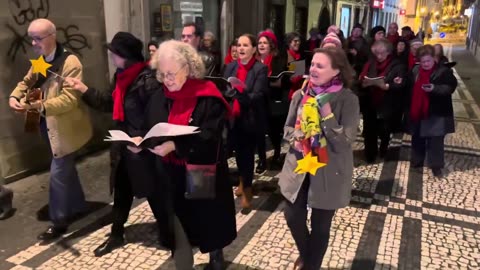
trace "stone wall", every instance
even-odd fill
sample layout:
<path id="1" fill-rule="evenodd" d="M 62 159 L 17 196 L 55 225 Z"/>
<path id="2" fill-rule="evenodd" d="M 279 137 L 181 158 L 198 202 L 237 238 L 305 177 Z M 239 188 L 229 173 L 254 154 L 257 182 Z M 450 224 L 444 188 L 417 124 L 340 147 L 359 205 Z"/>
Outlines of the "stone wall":
<path id="1" fill-rule="evenodd" d="M 79 57 L 84 66 L 84 79 L 87 84 L 102 89 L 106 89 L 108 82 L 107 54 L 105 48 L 105 25 L 103 0 L 68 1 L 56 0 L 2 0 L 0 4 L 0 125 L 0 183 L 2 179 L 10 181 L 36 170 L 45 169 L 49 163 L 50 159 L 49 153 L 39 134 L 25 134 L 23 130 L 23 116 L 11 112 L 8 106 L 8 97 L 18 81 L 24 76 L 30 65 L 29 59 L 35 58 L 31 51 L 31 45 L 26 40 L 27 29 L 30 22 L 37 18 L 48 18 L 56 24 L 58 41 Z M 97 148 L 109 125 L 108 117 L 92 111 L 96 137 L 86 149 Z"/>

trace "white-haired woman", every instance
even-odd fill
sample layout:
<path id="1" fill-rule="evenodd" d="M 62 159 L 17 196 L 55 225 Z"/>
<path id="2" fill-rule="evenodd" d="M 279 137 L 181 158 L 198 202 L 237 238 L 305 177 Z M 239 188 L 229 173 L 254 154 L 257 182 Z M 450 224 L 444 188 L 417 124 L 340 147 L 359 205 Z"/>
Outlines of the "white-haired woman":
<path id="1" fill-rule="evenodd" d="M 227 117 L 231 114 L 229 105 L 213 83 L 202 79 L 206 70 L 201 58 L 190 45 L 172 40 L 161 44 L 151 62 L 152 67 L 157 70 L 157 79 L 163 83 L 164 88 L 153 95 L 147 114 L 147 124 L 149 128 L 160 122 L 167 122 L 172 124 L 197 126 L 201 129 L 197 134 L 180 137 L 161 138 L 151 150 L 157 157 L 158 170 L 167 173 L 168 177 L 159 179 L 164 187 L 164 195 L 158 200 L 164 200 L 165 210 L 165 219 L 158 221 L 164 223 L 164 229 L 160 231 L 167 234 L 163 239 L 170 241 L 169 246 L 172 250 L 177 269 L 192 269 L 193 265 L 192 246 L 198 247 L 202 253 L 210 252 L 210 269 L 224 269 L 222 249 L 233 241 L 236 237 L 235 211 L 232 190 L 227 179 L 228 171 L 223 149 L 222 132 Z M 187 164 L 204 165 L 216 164 L 215 193 L 214 198 L 194 199 L 186 197 L 187 187 Z"/>

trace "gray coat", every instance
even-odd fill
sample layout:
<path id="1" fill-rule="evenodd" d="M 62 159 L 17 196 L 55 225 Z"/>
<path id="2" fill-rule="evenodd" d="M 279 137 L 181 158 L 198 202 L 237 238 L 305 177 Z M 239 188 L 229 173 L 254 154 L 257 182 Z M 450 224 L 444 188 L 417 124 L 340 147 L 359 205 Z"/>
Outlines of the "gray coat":
<path id="1" fill-rule="evenodd" d="M 351 90 L 344 88 L 333 97 L 330 102 L 334 117 L 322 122 L 321 126 L 327 141 L 328 164 L 317 171 L 316 175 L 310 175 L 310 184 L 308 194 L 308 205 L 313 208 L 331 210 L 342 208 L 347 206 L 350 202 L 353 170 L 353 157 L 352 144 L 356 138 L 360 112 L 358 98 Z M 302 154 L 292 147 L 290 147 L 286 156 L 284 165 L 281 173 L 279 177 L 279 185 L 283 196 L 293 204 L 296 199 L 299 191 L 305 178 L 306 174 L 298 174 L 294 172 L 298 160 L 303 158 Z M 297 111 L 303 95 L 303 91 L 296 91 L 291 102 L 284 130 L 284 139 L 290 142 L 293 137 L 294 127 L 297 116 Z"/>

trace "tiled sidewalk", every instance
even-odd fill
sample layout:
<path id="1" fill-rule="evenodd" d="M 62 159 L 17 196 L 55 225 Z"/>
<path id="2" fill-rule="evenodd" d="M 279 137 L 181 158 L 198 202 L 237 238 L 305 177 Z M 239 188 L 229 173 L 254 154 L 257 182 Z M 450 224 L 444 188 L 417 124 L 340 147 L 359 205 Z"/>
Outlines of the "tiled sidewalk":
<path id="1" fill-rule="evenodd" d="M 354 172 L 352 199 L 350 206 L 337 212 L 332 226 L 330 244 L 323 265 L 324 269 L 410 269 L 480 269 L 480 110 L 463 83 L 459 81 L 459 87 L 454 96 L 454 103 L 457 120 L 457 132 L 446 138 L 446 176 L 441 179 L 435 178 L 427 168 L 421 170 L 410 168 L 409 160 L 410 148 L 410 136 L 396 136 L 392 142 L 391 148 L 385 160 L 379 160 L 377 164 L 369 165 L 359 163 Z M 156 237 L 154 220 L 147 203 L 143 202 L 132 209 L 126 234 L 128 243 L 125 247 L 101 258 L 93 258 L 93 250 L 105 240 L 110 227 L 92 224 L 49 246 L 34 245 L 6 259 L 16 269 L 174 269 L 169 252 L 160 248 L 154 241 Z M 255 210 L 247 215 L 237 214 L 238 239 L 224 250 L 226 258 L 230 263 L 227 269 L 291 269 L 298 254 L 283 215 L 284 202 L 276 189 L 276 172 L 269 172 L 257 179 L 256 185 L 260 189 L 254 201 Z M 195 263 L 201 266 L 208 262 L 208 255 L 196 253 Z M 363 146 L 360 137 L 355 146 L 355 155 L 360 155 Z"/>

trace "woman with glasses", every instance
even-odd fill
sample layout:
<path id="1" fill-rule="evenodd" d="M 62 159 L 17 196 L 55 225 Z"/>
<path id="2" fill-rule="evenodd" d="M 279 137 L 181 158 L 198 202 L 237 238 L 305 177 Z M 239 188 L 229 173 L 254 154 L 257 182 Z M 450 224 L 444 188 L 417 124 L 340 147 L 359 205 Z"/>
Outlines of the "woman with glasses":
<path id="1" fill-rule="evenodd" d="M 440 63 L 436 62 L 435 55 L 435 48 L 430 45 L 425 45 L 417 50 L 417 57 L 420 61 L 420 65 L 415 67 L 409 75 L 409 96 L 407 110 L 409 129 L 412 136 L 411 167 L 418 168 L 423 168 L 424 163 L 432 170 L 432 174 L 436 177 L 443 177 L 442 171 L 445 164 L 444 157 L 444 140 L 446 135 L 455 132 L 454 113 L 452 102 L 452 95 L 458 84 L 457 80 L 453 73 L 452 69 Z"/>
<path id="2" fill-rule="evenodd" d="M 261 129 L 264 130 L 266 122 L 265 118 L 266 114 L 265 110 L 266 92 L 268 89 L 268 68 L 257 60 L 255 56 L 257 49 L 257 42 L 256 37 L 250 34 L 245 34 L 238 38 L 238 60 L 229 64 L 224 73 L 224 78 L 235 77 L 244 83 L 244 87 L 237 87 L 234 97 L 233 110 L 233 115 L 234 119 L 229 131 L 229 137 L 232 142 L 240 177 L 240 184 L 235 194 L 241 196 L 241 206 L 246 212 L 251 208 L 252 194 L 252 186 L 254 171 L 254 159 L 256 142 L 255 138 Z"/>
<path id="3" fill-rule="evenodd" d="M 194 48 L 185 43 L 172 40 L 160 44 L 151 64 L 157 71 L 157 79 L 163 83 L 163 88 L 152 95 L 147 115 L 147 126 L 152 127 L 160 121 L 178 125 L 190 125 L 199 127 L 199 133 L 186 136 L 152 139 L 153 146 L 150 150 L 156 157 L 157 171 L 162 175 L 166 172 L 166 177 L 157 178 L 157 182 L 162 186 L 163 194 L 155 199 L 162 202 L 165 214 L 160 221 L 166 229 L 160 232 L 167 240 L 167 247 L 172 250 L 176 269 L 193 269 L 193 256 L 192 247 L 198 247 L 202 253 L 210 253 L 209 269 L 224 269 L 223 248 L 231 243 L 236 237 L 235 209 L 231 186 L 228 180 L 228 172 L 222 136 L 225 124 L 231 114 L 229 105 L 213 82 L 204 80 L 205 68 L 201 57 Z M 201 196 L 194 196 L 190 180 L 198 179 L 198 185 L 206 188 L 209 182 L 213 189 Z M 210 167 L 212 170 L 202 173 L 193 167 Z M 195 176 L 196 171 L 201 176 Z"/>
<path id="4" fill-rule="evenodd" d="M 398 116 L 402 111 L 402 101 L 406 95 L 404 88 L 405 84 L 406 66 L 393 56 L 393 45 L 387 39 L 382 39 L 374 42 L 371 48 L 372 53 L 374 57 L 369 60 L 364 67 L 359 77 L 360 84 L 364 93 L 367 97 L 363 101 L 362 108 L 364 129 L 363 133 L 365 141 L 365 158 L 368 163 L 373 163 L 376 159 L 378 153 L 381 158 L 385 156 L 388 150 L 390 136 L 395 124 L 399 124 Z M 377 142 L 379 136 L 381 141 L 379 150 Z"/>
<path id="5" fill-rule="evenodd" d="M 286 35 L 286 42 L 288 47 L 287 50 L 287 63 L 289 64 L 295 61 L 303 60 L 305 57 L 301 51 L 301 37 L 299 33 L 295 32 L 291 32 Z M 290 80 L 289 100 L 291 100 L 294 92 L 302 87 L 303 79 L 303 75 L 299 75 L 297 76 L 292 76 Z"/>
<path id="6" fill-rule="evenodd" d="M 115 125 L 114 129 L 121 130 L 136 140 L 141 140 L 148 130 L 145 124 L 145 110 L 151 95 L 161 89 L 161 85 L 155 78 L 154 74 L 145 61 L 142 53 L 144 44 L 130 33 L 118 32 L 107 46 L 113 63 L 117 68 L 114 78 L 114 86 L 113 91 L 100 91 L 94 88 L 88 87 L 79 80 L 67 77 L 67 82 L 76 90 L 82 92 L 82 98 L 89 106 L 105 112 L 112 112 Z M 159 220 L 161 207 L 156 199 L 159 195 L 159 187 L 156 183 L 156 179 L 152 172 L 154 172 L 154 164 L 153 159 L 147 150 L 137 154 L 135 148 L 122 142 L 113 142 L 111 146 L 111 164 L 110 187 L 114 193 L 113 216 L 113 222 L 109 238 L 94 251 L 95 256 L 100 257 L 124 245 L 124 225 L 128 218 L 134 195 L 138 198 L 146 197 L 155 216 Z M 163 244 L 164 240 L 159 240 Z"/>

